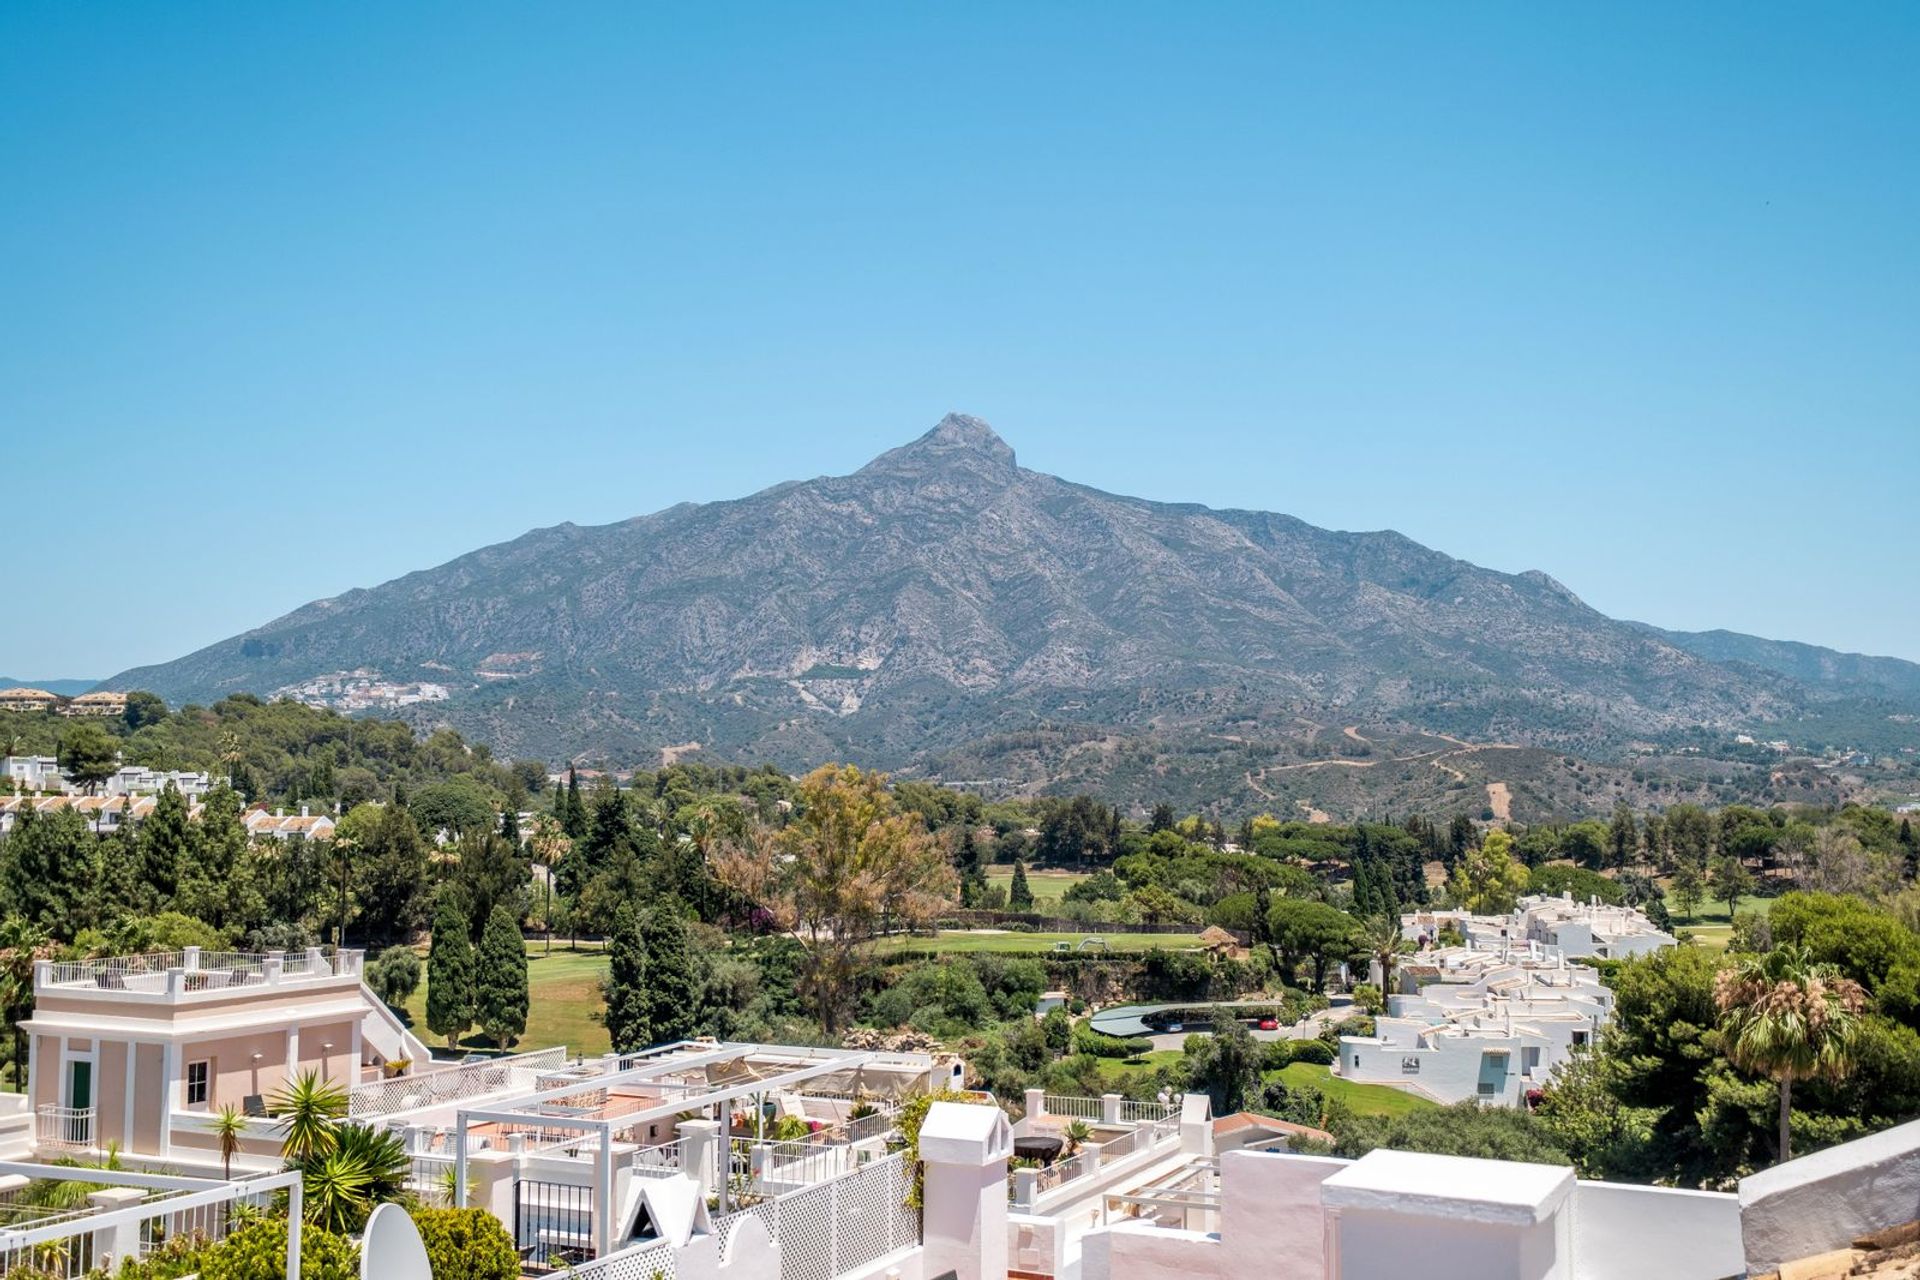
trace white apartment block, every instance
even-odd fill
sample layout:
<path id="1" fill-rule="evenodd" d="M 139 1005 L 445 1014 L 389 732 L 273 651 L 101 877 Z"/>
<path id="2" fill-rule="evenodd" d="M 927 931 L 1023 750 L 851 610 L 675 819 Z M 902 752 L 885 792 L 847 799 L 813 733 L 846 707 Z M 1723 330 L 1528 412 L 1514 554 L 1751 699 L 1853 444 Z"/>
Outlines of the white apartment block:
<path id="1" fill-rule="evenodd" d="M 1591 1042 L 1612 1012 L 1612 996 L 1591 967 L 1530 956 L 1514 959 L 1464 948 L 1448 948 L 1409 958 L 1396 976 L 1401 990 L 1387 995 L 1387 1010 L 1377 1018 L 1374 1036 L 1341 1038 L 1333 1070 L 1343 1078 L 1398 1087 L 1449 1104 L 1474 1098 L 1488 1105 L 1517 1106 L 1544 1083 L 1554 1068 Z"/>
<path id="2" fill-rule="evenodd" d="M 123 765 L 93 790 L 93 794 L 110 796 L 157 795 L 171 785 L 189 799 L 200 799 L 213 788 L 213 778 L 205 771 L 163 771 L 136 765 Z M 16 792 L 45 792 L 63 794 L 80 794 L 84 789 L 72 782 L 59 767 L 57 758 L 48 756 L 0 756 L 0 776 L 10 780 Z"/>
<path id="3" fill-rule="evenodd" d="M 1650 953 L 1675 944 L 1675 937 L 1653 925 L 1646 915 L 1635 908 L 1574 900 L 1571 896 L 1530 895 L 1520 899 L 1512 913 L 1497 916 L 1475 915 L 1462 910 L 1426 910 L 1402 915 L 1402 935 L 1421 944 L 1435 944 L 1441 930 L 1449 925 L 1460 932 L 1469 948 L 1490 953 L 1507 953 L 1531 944 L 1548 954 L 1571 958 L 1623 959 Z"/>

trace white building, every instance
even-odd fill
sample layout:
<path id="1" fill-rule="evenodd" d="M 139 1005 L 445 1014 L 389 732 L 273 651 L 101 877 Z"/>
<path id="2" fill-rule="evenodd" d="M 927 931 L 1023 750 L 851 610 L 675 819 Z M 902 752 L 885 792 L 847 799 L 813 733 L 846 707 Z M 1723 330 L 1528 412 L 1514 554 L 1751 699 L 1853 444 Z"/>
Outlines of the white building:
<path id="1" fill-rule="evenodd" d="M 50 756 L 0 756 L 0 775 L 9 781 L 16 792 L 33 791 L 64 791 L 67 784 L 59 769 L 57 758 Z"/>
<path id="2" fill-rule="evenodd" d="M 1522 897 L 1508 915 L 1477 915 L 1461 910 L 1426 910 L 1402 915 L 1402 934 L 1409 940 L 1428 945 L 1437 942 L 1441 931 L 1449 927 L 1459 932 L 1471 950 L 1504 954 L 1530 942 L 1567 958 L 1621 959 L 1650 953 L 1675 944 L 1675 937 L 1653 925 L 1646 915 L 1635 908 L 1577 901 L 1569 895 L 1533 895 Z"/>

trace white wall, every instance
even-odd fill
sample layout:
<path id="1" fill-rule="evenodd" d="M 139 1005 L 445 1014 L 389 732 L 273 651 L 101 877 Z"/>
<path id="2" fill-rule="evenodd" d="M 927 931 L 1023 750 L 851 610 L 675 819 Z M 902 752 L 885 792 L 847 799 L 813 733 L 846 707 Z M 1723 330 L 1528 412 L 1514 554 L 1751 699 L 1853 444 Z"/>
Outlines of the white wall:
<path id="1" fill-rule="evenodd" d="M 1920 1219 L 1920 1120 L 1787 1162 L 1741 1180 L 1738 1195 L 1744 1252 L 1749 1271 L 1776 1270 L 1782 1263 L 1844 1247 L 1857 1237 Z"/>
<path id="2" fill-rule="evenodd" d="M 1575 1185 L 1571 1205 L 1574 1255 L 1580 1280 L 1645 1280 L 1656 1275 L 1664 1280 L 1717 1280 L 1743 1271 L 1739 1198 L 1729 1194 L 1598 1182 L 1580 1182 Z"/>
<path id="3" fill-rule="evenodd" d="M 1336 1223 L 1337 1277 L 1341 1280 L 1400 1280 L 1417 1276 L 1424 1280 L 1564 1280 L 1572 1275 L 1569 1233 L 1564 1211 L 1529 1227 L 1381 1211 L 1348 1209 L 1339 1213 Z M 1647 1273 L 1669 1280 L 1667 1272 Z"/>

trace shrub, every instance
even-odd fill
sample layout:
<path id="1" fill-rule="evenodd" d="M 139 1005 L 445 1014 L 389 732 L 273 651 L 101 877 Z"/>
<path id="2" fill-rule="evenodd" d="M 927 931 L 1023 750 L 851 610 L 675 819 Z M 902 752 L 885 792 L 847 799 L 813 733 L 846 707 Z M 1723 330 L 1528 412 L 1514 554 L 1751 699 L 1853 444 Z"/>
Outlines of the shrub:
<path id="1" fill-rule="evenodd" d="M 426 1248 L 434 1280 L 517 1280 L 521 1273 L 515 1246 L 503 1225 L 485 1209 L 416 1209 L 412 1215 Z"/>
<path id="2" fill-rule="evenodd" d="M 1151 1051 L 1153 1042 L 1145 1038 L 1122 1039 L 1102 1034 L 1084 1026 L 1076 1026 L 1073 1033 L 1073 1047 L 1076 1052 L 1090 1054 L 1098 1057 L 1120 1059 L 1139 1057 Z"/>
<path id="3" fill-rule="evenodd" d="M 1325 1066 L 1332 1066 L 1336 1054 L 1333 1047 L 1318 1039 L 1285 1042 L 1290 1047 L 1289 1062 L 1301 1062 Z"/>
<path id="4" fill-rule="evenodd" d="M 286 1264 L 286 1223 L 284 1219 L 267 1219 L 243 1226 L 204 1254 L 200 1266 L 200 1280 L 283 1280 Z M 358 1250 L 349 1240 L 309 1224 L 302 1231 L 301 1280 L 359 1280 Z"/>
<path id="5" fill-rule="evenodd" d="M 409 947 L 401 945 L 387 948 L 367 971 L 365 981 L 377 997 L 390 1006 L 401 1006 L 418 989 L 422 975 L 422 966 L 419 956 Z"/>

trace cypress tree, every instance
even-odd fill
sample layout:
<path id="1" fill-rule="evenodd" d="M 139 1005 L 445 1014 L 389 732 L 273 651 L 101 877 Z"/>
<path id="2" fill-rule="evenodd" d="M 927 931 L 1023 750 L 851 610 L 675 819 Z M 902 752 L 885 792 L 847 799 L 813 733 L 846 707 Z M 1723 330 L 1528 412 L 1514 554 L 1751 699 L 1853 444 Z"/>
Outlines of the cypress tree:
<path id="1" fill-rule="evenodd" d="M 577 840 L 587 833 L 587 812 L 581 795 L 576 768 L 569 764 L 563 825 L 568 836 Z"/>
<path id="2" fill-rule="evenodd" d="M 680 902 L 668 897 L 648 913 L 641 927 L 647 965 L 642 998 L 649 1030 L 654 1043 L 663 1043 L 690 1038 L 696 1029 L 698 983 Z"/>
<path id="3" fill-rule="evenodd" d="M 426 1022 L 432 1033 L 446 1036 L 449 1047 L 457 1047 L 459 1037 L 473 1024 L 475 999 L 475 958 L 469 936 L 469 921 L 456 892 L 443 892 L 436 911 L 427 966 Z"/>
<path id="4" fill-rule="evenodd" d="M 525 1029 L 529 1007 L 527 961 L 523 936 L 512 911 L 503 904 L 496 904 L 486 922 L 478 952 L 474 1002 L 475 1019 L 498 1048 L 504 1051 Z"/>
<path id="5" fill-rule="evenodd" d="M 1034 900 L 1027 878 L 1025 866 L 1022 860 L 1016 859 L 1009 894 L 1009 905 L 1012 910 L 1019 912 L 1031 911 L 1034 905 Z"/>
<path id="6" fill-rule="evenodd" d="M 170 781 L 156 800 L 152 813 L 139 828 L 137 836 L 141 867 L 141 878 L 152 893 L 159 907 L 170 905 L 178 890 L 182 871 L 188 864 L 188 852 L 191 839 L 188 804 L 181 793 Z"/>
<path id="7" fill-rule="evenodd" d="M 647 954 L 636 915 L 631 907 L 623 904 L 618 908 L 609 944 L 609 975 L 603 989 L 605 1008 L 602 1018 L 616 1052 L 633 1052 L 655 1043 L 647 1021 L 646 997 L 647 979 Z"/>

